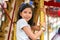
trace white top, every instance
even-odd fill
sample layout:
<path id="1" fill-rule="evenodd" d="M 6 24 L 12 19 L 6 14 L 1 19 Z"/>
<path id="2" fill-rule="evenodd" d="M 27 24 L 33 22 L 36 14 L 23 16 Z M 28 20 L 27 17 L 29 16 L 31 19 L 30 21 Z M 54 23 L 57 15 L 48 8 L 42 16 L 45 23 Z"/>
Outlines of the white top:
<path id="1" fill-rule="evenodd" d="M 18 19 L 17 25 L 16 34 L 17 40 L 30 40 L 28 36 L 27 37 L 26 33 L 21 29 L 26 26 L 30 28 L 30 26 L 26 21 L 25 19 L 20 19 L 19 21 Z"/>
<path id="2" fill-rule="evenodd" d="M 57 35 L 52 39 L 55 40 L 60 40 L 60 35 L 59 34 L 55 34 Z"/>

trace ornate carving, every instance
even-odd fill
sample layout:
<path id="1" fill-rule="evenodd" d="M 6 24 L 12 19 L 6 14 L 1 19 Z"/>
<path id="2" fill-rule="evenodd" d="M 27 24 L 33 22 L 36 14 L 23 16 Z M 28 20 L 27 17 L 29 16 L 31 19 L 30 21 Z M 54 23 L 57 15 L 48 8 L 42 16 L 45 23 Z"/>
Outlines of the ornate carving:
<path id="1" fill-rule="evenodd" d="M 0 18 L 1 20 L 0 20 L 0 23 L 1 25 L 0 26 L 1 27 L 1 31 L 0 31 L 0 40 L 5 40 L 5 38 L 6 37 L 5 34 L 7 33 L 8 30 L 5 28 L 8 27 L 9 24 L 10 22 L 10 19 L 9 18 L 11 14 L 10 13 L 12 11 L 12 2 L 13 2 L 13 0 L 10 1 L 4 1 L 6 3 L 6 5 L 4 3 L 1 3 L 1 5 L 0 6 L 4 4 L 5 6 L 7 6 L 7 8 L 2 8 L 2 7 L 0 9 L 2 9 L 0 14 L 2 14 Z M 7 15 L 9 15 L 7 16 Z M 3 1 L 3 0 L 2 0 Z M 4 6 L 3 7 L 4 7 Z M 9 16 L 9 17 L 8 17 Z"/>

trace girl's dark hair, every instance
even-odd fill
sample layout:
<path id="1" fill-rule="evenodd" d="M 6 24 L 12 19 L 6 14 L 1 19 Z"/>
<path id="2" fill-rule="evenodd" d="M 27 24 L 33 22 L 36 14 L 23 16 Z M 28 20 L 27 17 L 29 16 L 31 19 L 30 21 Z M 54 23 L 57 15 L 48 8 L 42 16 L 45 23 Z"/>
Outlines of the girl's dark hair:
<path id="1" fill-rule="evenodd" d="M 32 12 L 32 17 L 28 22 L 28 24 L 32 25 L 30 26 L 34 25 L 33 21 L 34 11 L 32 10 L 34 10 L 32 6 L 33 5 L 31 5 L 27 3 L 23 3 L 19 8 L 17 20 L 18 18 L 18 20 L 22 18 L 20 15 L 21 12 L 26 8 L 31 8 Z"/>

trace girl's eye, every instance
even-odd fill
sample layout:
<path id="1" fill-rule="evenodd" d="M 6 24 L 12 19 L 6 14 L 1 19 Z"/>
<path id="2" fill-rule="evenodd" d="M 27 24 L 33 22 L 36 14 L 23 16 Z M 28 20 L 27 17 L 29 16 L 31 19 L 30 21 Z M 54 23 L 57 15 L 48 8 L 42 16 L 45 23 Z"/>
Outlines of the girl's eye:
<path id="1" fill-rule="evenodd" d="M 24 13 L 27 13 L 25 10 Z"/>
<path id="2" fill-rule="evenodd" d="M 29 14 L 32 14 L 32 12 L 29 12 Z"/>

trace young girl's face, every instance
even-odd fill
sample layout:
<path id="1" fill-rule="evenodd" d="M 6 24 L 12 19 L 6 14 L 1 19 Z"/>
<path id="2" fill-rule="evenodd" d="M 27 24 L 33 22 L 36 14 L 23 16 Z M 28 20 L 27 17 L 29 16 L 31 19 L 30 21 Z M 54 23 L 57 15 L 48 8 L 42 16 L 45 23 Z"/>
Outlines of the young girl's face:
<path id="1" fill-rule="evenodd" d="M 31 8 L 25 8 L 20 14 L 20 16 L 26 20 L 27 21 L 29 21 L 32 17 L 32 12 Z"/>

